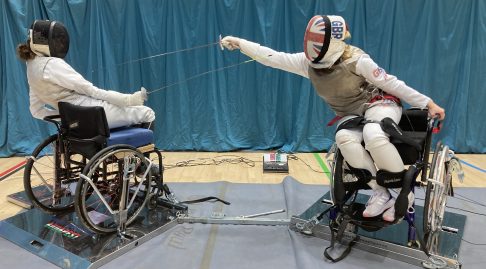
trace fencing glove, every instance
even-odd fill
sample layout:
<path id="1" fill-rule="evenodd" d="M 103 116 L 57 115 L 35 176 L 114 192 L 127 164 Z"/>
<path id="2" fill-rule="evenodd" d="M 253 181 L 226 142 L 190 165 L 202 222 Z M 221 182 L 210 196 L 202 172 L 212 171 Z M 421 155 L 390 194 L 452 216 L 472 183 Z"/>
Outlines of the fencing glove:
<path id="1" fill-rule="evenodd" d="M 240 38 L 235 37 L 231 36 L 225 36 L 221 41 L 221 45 L 222 45 L 226 48 L 231 51 L 235 49 L 240 49 Z"/>
<path id="2" fill-rule="evenodd" d="M 127 105 L 130 106 L 138 106 L 143 105 L 145 100 L 147 100 L 147 92 L 145 88 L 141 86 L 141 90 L 134 93 L 128 96 Z"/>

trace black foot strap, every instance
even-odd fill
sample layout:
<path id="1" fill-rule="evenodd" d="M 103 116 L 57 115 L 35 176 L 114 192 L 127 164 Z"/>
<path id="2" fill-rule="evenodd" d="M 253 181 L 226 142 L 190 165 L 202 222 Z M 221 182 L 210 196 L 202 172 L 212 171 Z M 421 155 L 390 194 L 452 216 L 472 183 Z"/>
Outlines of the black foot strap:
<path id="1" fill-rule="evenodd" d="M 357 234 L 355 237 L 347 246 L 346 248 L 339 257 L 335 258 L 332 257 L 328 252 L 329 250 L 334 248 L 335 242 L 341 242 L 345 231 L 347 226 L 351 220 L 352 219 L 347 216 L 345 216 L 339 227 L 337 234 L 335 232 L 333 228 L 329 225 L 331 233 L 331 245 L 325 249 L 323 255 L 329 260 L 334 263 L 338 262 L 345 258 L 350 252 L 352 248 L 356 243 L 359 239 L 359 237 Z"/>

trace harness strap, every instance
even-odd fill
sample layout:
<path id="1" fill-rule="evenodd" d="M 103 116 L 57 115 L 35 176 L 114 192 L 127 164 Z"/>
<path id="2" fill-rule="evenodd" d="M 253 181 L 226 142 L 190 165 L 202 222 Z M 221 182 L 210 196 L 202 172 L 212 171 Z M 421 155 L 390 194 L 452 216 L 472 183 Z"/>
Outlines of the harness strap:
<path id="1" fill-rule="evenodd" d="M 337 234 L 333 231 L 335 230 L 330 227 L 331 235 L 331 242 L 330 246 L 325 249 L 323 253 L 324 256 L 329 260 L 334 263 L 338 262 L 345 258 L 350 252 L 352 248 L 356 243 L 359 239 L 358 235 L 351 241 L 343 252 L 339 257 L 335 258 L 331 257 L 331 255 L 327 251 L 333 248 L 334 248 L 335 242 L 341 242 L 343 236 L 346 228 L 349 223 L 352 219 L 347 216 L 345 216 L 339 227 Z"/>
<path id="2" fill-rule="evenodd" d="M 384 93 L 385 94 L 380 94 L 373 97 L 370 101 L 370 103 L 371 103 L 382 100 L 390 100 L 398 104 L 401 104 L 401 102 L 399 98 L 393 95 Z"/>
<path id="3" fill-rule="evenodd" d="M 339 120 L 343 117 L 341 116 L 335 116 L 334 118 L 330 120 L 327 124 L 328 127 L 329 125 L 329 127 L 333 125 Z"/>
<path id="4" fill-rule="evenodd" d="M 399 105 L 401 105 L 401 102 L 399 98 L 393 95 L 384 93 L 384 94 L 377 95 L 372 98 L 369 102 L 369 103 L 373 103 L 382 100 L 390 100 L 398 104 Z M 330 120 L 327 124 L 327 126 L 331 126 L 335 124 L 338 120 L 342 119 L 342 116 L 335 116 L 334 118 Z M 440 130 L 440 125 L 433 130 L 437 129 L 437 134 Z"/>

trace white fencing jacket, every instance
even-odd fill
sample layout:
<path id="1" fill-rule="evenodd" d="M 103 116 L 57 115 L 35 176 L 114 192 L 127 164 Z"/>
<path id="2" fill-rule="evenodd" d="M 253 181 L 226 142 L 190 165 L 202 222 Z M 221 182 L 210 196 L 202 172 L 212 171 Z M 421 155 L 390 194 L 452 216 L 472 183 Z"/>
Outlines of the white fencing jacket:
<path id="1" fill-rule="evenodd" d="M 125 94 L 113 91 L 107 91 L 96 87 L 90 82 L 85 79 L 61 58 L 36 56 L 33 60 L 27 61 L 27 75 L 30 91 L 30 112 L 35 118 L 42 119 L 46 116 L 58 114 L 58 108 L 57 103 L 61 101 L 83 106 L 100 106 L 104 108 L 107 117 L 108 125 L 112 128 L 131 125 L 144 122 L 152 122 L 155 118 L 155 113 L 149 107 L 143 106 L 128 106 L 128 99 L 129 94 Z M 52 109 L 46 107 L 48 104 Z"/>

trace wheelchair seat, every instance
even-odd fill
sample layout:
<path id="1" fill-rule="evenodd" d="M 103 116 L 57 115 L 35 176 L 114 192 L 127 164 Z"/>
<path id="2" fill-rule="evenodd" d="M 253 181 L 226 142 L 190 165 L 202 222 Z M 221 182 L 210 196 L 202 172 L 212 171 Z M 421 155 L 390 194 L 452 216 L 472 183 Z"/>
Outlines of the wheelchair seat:
<path id="1" fill-rule="evenodd" d="M 108 146 L 119 144 L 126 144 L 137 148 L 146 145 L 152 144 L 154 139 L 152 131 L 146 128 L 128 127 L 115 128 L 110 130 L 107 121 L 105 112 L 103 107 L 87 107 L 75 105 L 64 102 L 59 102 L 58 104 L 61 120 L 61 130 L 66 136 L 66 145 L 70 152 L 80 154 L 89 159 L 102 149 Z"/>
<path id="2" fill-rule="evenodd" d="M 153 131 L 145 128 L 129 127 L 123 127 L 110 130 L 110 135 L 107 141 L 107 146 L 118 144 L 127 144 L 135 147 L 139 147 L 150 144 L 154 141 Z"/>

